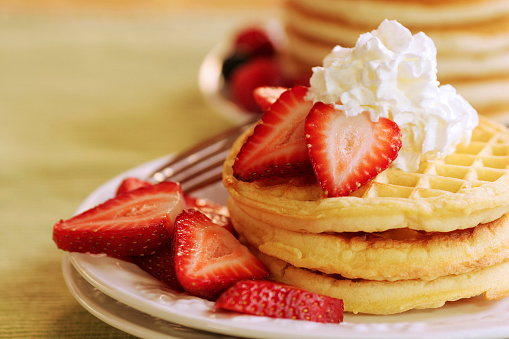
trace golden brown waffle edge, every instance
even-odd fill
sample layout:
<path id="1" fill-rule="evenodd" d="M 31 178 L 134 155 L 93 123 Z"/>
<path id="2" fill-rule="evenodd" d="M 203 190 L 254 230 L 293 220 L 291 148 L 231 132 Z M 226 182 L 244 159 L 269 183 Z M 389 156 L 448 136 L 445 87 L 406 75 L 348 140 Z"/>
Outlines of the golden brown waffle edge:
<path id="1" fill-rule="evenodd" d="M 422 233 L 406 229 L 389 231 L 378 233 L 329 233 L 319 234 L 290 231 L 263 223 L 248 216 L 230 199 L 228 206 L 235 229 L 249 244 L 265 254 L 284 261 L 294 266 L 318 271 L 328 274 L 338 274 L 345 278 L 388 281 L 415 279 L 432 280 L 442 276 L 466 273 L 499 263 L 509 258 L 509 213 L 488 224 L 483 224 L 470 229 L 447 232 Z"/>
<path id="2" fill-rule="evenodd" d="M 252 249 L 255 254 L 268 266 L 273 280 L 292 285 L 317 293 L 344 300 L 345 312 L 361 313 L 383 315 L 400 313 L 414 309 L 438 308 L 443 306 L 446 302 L 483 295 L 486 300 L 496 300 L 509 295 L 509 260 L 501 263 L 468 273 L 441 277 L 430 281 L 417 279 L 392 282 L 385 281 L 351 280 L 298 268 Z"/>
<path id="3" fill-rule="evenodd" d="M 223 170 L 223 182 L 230 195 L 245 213 L 262 222 L 292 231 L 316 233 L 331 232 L 381 232 L 391 229 L 406 228 L 429 232 L 449 232 L 454 230 L 470 228 L 497 219 L 509 211 L 509 132 L 505 126 L 481 117 L 480 124 L 474 131 L 471 143 L 467 146 L 458 147 L 456 152 L 439 161 L 422 163 L 418 172 L 410 173 L 391 168 L 386 170 L 351 196 L 334 198 L 324 198 L 317 183 L 312 180 L 306 180 L 298 178 L 250 183 L 240 182 L 233 177 L 232 166 L 235 156 L 250 132 L 249 130 L 237 140 L 225 162 Z"/>

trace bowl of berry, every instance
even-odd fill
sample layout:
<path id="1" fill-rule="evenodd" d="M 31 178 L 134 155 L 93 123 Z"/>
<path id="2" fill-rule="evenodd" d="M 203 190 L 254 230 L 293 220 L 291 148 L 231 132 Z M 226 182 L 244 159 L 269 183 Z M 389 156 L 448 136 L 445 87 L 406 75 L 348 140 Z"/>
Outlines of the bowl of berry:
<path id="1" fill-rule="evenodd" d="M 284 35 L 278 22 L 273 21 L 262 25 L 256 24 L 243 27 L 235 31 L 230 38 L 222 42 L 209 52 L 202 63 L 199 74 L 199 87 L 205 99 L 214 109 L 236 122 L 245 122 L 262 113 L 262 109 L 253 96 L 253 91 L 257 88 L 266 86 L 288 88 L 297 85 L 309 86 L 309 75 L 305 75 L 293 71 L 286 60 L 284 49 Z"/>

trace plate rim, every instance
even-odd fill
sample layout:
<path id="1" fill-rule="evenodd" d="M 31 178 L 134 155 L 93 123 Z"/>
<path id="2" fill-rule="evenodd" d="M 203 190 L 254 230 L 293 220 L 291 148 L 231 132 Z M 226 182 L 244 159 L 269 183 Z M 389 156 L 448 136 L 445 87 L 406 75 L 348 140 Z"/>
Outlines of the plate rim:
<path id="1" fill-rule="evenodd" d="M 182 334 L 177 332 L 179 331 L 169 326 L 180 326 L 185 333 L 185 339 L 195 338 L 196 333 L 202 336 L 205 334 L 208 338 L 224 338 L 221 334 L 200 331 L 167 321 L 145 313 L 128 306 L 105 294 L 87 281 L 75 268 L 72 264 L 69 253 L 65 253 L 62 260 L 62 269 L 65 283 L 71 293 L 81 306 L 95 317 L 109 325 L 129 334 L 145 338 L 183 339 Z M 139 318 L 137 321 L 127 320 L 115 313 L 119 308 L 123 315 L 126 312 L 134 313 L 134 316 L 144 315 L 144 325 Z M 95 300 L 92 293 L 98 294 L 107 300 L 102 302 Z M 110 305 L 105 305 L 107 301 Z M 158 328 L 162 328 L 159 332 Z M 110 309 L 115 307 L 115 310 Z"/>
<path id="2" fill-rule="evenodd" d="M 295 334 L 287 334 L 282 331 L 277 331 L 280 333 L 268 332 L 254 325 L 251 333 L 245 333 L 246 327 L 229 325 L 222 321 L 217 322 L 217 319 L 211 318 L 205 324 L 202 317 L 197 317 L 183 316 L 176 312 L 172 312 L 172 318 L 167 318 L 158 313 L 160 306 L 154 307 L 144 303 L 140 304 L 135 301 L 116 289 L 108 283 L 102 281 L 85 269 L 80 261 L 80 257 L 92 258 L 96 257 L 99 258 L 103 257 L 107 260 L 116 261 L 122 261 L 122 269 L 129 265 L 139 272 L 142 272 L 146 279 L 155 284 L 160 285 L 167 289 L 164 284 L 143 271 L 131 263 L 102 255 L 95 255 L 71 252 L 69 255 L 71 264 L 84 279 L 100 291 L 110 297 L 130 307 L 150 315 L 161 318 L 164 320 L 188 327 L 203 331 L 249 338 L 255 335 L 261 338 L 274 338 L 275 333 L 280 338 L 295 338 Z M 118 175 L 107 181 L 88 195 L 78 207 L 76 213 L 79 213 L 102 202 L 97 200 L 97 196 L 101 196 L 105 200 L 114 195 L 114 188 L 118 186 L 123 178 L 130 176 L 146 177 L 152 170 L 157 168 L 170 158 L 173 154 L 170 154 L 142 164 L 128 170 Z M 231 317 L 239 317 L 255 319 L 254 323 L 258 323 L 262 317 L 236 314 Z M 282 322 L 294 322 L 293 320 L 283 319 L 277 319 L 265 318 L 269 321 Z M 311 323 L 307 327 L 314 327 L 321 324 Z M 199 297 L 185 297 L 201 300 Z M 306 337 L 314 339 L 315 334 Z M 144 299 L 138 296 L 139 300 Z M 336 324 L 328 324 L 334 326 Z"/>
<path id="3" fill-rule="evenodd" d="M 79 256 L 85 256 L 88 258 L 95 256 L 89 254 L 69 253 L 71 262 L 81 276 L 103 293 L 137 310 L 150 315 L 158 317 L 170 322 L 175 323 L 195 329 L 226 335 L 233 335 L 245 337 L 255 335 L 262 337 L 273 337 L 277 334 L 279 338 L 295 338 L 295 333 L 288 334 L 284 333 L 269 333 L 263 330 L 247 334 L 237 331 L 245 331 L 245 328 L 236 326 L 233 330 L 223 323 L 203 324 L 197 327 L 194 322 L 189 322 L 191 318 L 187 316 L 179 319 L 174 318 L 170 319 L 162 317 L 158 314 L 159 308 L 154 309 L 153 306 L 141 305 L 134 305 L 124 298 L 125 296 L 113 287 L 106 285 L 88 272 L 84 271 L 80 264 Z M 173 155 L 170 154 L 142 164 L 124 172 L 111 179 L 92 192 L 79 206 L 77 213 L 81 211 L 97 204 L 97 196 L 112 196 L 115 188 L 125 176 L 145 176 L 167 160 Z M 348 316 L 357 317 L 360 315 L 346 315 L 344 324 L 308 324 L 309 328 L 313 327 L 330 326 L 338 326 L 338 335 L 348 335 L 349 337 L 364 338 L 372 337 L 364 335 L 360 332 L 348 329 Z M 502 332 L 509 333 L 509 324 L 497 329 L 481 329 L 478 335 L 483 336 L 489 335 L 502 338 Z M 463 331 L 460 333 L 456 333 L 455 337 L 459 338 L 467 336 L 476 337 L 475 333 Z M 414 335 L 419 338 L 423 336 L 416 333 L 405 332 L 400 335 L 407 337 Z M 151 283 L 164 284 L 146 274 Z M 249 317 L 259 319 L 260 317 L 241 315 L 235 315 L 235 317 Z M 367 328 L 373 328 L 372 324 L 366 323 Z M 393 333 L 387 332 L 392 337 L 398 337 Z M 324 335 L 322 338 L 332 337 L 332 335 Z M 124 268 L 128 264 L 135 265 L 125 261 Z M 203 320 L 200 316 L 192 319 L 196 319 Z M 276 319 L 265 318 L 272 322 Z M 294 321 L 277 319 L 284 322 Z M 316 332 L 311 335 L 316 338 Z M 106 259 L 119 260 L 107 257 Z M 435 331 L 433 335 L 438 334 Z M 509 299 L 505 302 L 509 303 Z"/>

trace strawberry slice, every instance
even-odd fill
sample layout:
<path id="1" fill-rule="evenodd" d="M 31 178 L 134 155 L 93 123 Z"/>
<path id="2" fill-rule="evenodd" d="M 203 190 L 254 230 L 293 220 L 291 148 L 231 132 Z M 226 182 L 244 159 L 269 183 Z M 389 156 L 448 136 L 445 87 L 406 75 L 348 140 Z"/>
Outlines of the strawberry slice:
<path id="1" fill-rule="evenodd" d="M 164 282 L 177 291 L 184 291 L 177 279 L 175 270 L 172 246 L 168 246 L 152 255 L 145 255 L 132 258 L 133 262 L 141 268 L 159 280 Z M 222 205 L 210 200 L 202 198 L 198 198 L 184 194 L 184 199 L 186 208 L 194 208 L 198 209 L 208 217 L 216 224 L 224 228 L 235 235 L 237 234 L 232 225 L 227 208 Z"/>
<path id="2" fill-rule="evenodd" d="M 197 210 L 190 209 L 181 213 L 176 219 L 173 243 L 175 266 L 177 278 L 184 290 L 193 295 L 207 299 L 214 300 L 226 289 L 236 282 L 245 279 L 265 279 L 268 275 L 268 271 L 262 262 L 258 259 L 229 232 L 224 228 L 215 224 L 206 216 Z"/>
<path id="3" fill-rule="evenodd" d="M 236 237 L 238 237 L 237 233 L 233 227 L 227 207 L 223 205 L 207 199 L 201 198 L 197 198 L 189 195 L 185 195 L 186 208 L 192 208 L 197 209 L 204 214 L 213 221 L 213 222 L 226 229 Z"/>
<path id="4" fill-rule="evenodd" d="M 138 178 L 134 177 L 126 177 L 121 183 L 117 189 L 116 194 L 117 195 L 128 192 L 141 187 L 145 187 L 153 185 L 150 182 L 142 180 Z"/>
<path id="5" fill-rule="evenodd" d="M 173 250 L 171 245 L 157 251 L 156 254 L 133 257 L 130 259 L 143 270 L 147 272 L 157 279 L 167 284 L 174 290 L 179 292 L 183 292 L 183 289 L 177 279 L 175 271 L 173 256 Z"/>
<path id="6" fill-rule="evenodd" d="M 225 206 L 204 198 L 197 198 L 184 193 L 183 197 L 185 204 L 185 208 L 194 208 L 198 209 L 212 219 L 212 221 L 227 229 L 234 234 L 236 234 L 230 219 L 228 210 Z M 117 195 L 128 192 L 141 187 L 151 186 L 152 184 L 148 181 L 142 180 L 135 177 L 127 177 L 122 181 L 117 190 Z"/>
<path id="7" fill-rule="evenodd" d="M 285 87 L 269 86 L 263 86 L 261 87 L 257 87 L 253 92 L 253 96 L 255 100 L 262 110 L 265 111 L 269 109 L 272 105 L 280 96 L 284 92 L 289 89 Z"/>
<path id="8" fill-rule="evenodd" d="M 277 101 L 263 115 L 260 122 L 241 148 L 233 165 L 233 174 L 238 180 L 250 182 L 264 178 L 277 177 L 293 175 L 309 174 L 313 173 L 307 150 L 304 128 L 304 120 L 314 103 L 306 99 L 307 87 L 297 86 L 282 93 Z"/>
<path id="9" fill-rule="evenodd" d="M 238 282 L 223 293 L 217 300 L 215 305 L 216 309 L 223 309 L 247 314 L 280 318 L 303 320 L 325 323 L 339 323 L 343 321 L 343 317 L 344 305 L 342 299 L 337 299 L 303 290 L 295 287 L 270 281 L 265 281 L 248 280 Z"/>
<path id="10" fill-rule="evenodd" d="M 198 209 L 209 217 L 214 222 L 225 228 L 237 237 L 238 235 L 234 229 L 230 219 L 228 209 L 223 205 L 207 199 L 193 197 L 184 193 L 185 208 L 194 208 Z M 117 195 L 128 192 L 141 187 L 145 187 L 153 185 L 149 182 L 135 177 L 127 177 L 122 181 L 117 190 L 116 196 Z"/>
<path id="11" fill-rule="evenodd" d="M 336 109 L 334 105 L 317 102 L 313 107 L 306 120 L 305 127 L 310 158 L 317 178 L 322 188 L 326 193 L 328 197 L 344 196 L 359 188 L 388 167 L 397 156 L 402 144 L 400 130 L 397 124 L 387 118 L 380 118 L 378 122 L 372 122 L 367 112 L 351 117 L 347 117 L 342 110 Z"/>
<path id="12" fill-rule="evenodd" d="M 58 248 L 67 251 L 87 253 L 104 253 L 115 256 L 133 256 L 150 254 L 157 250 L 170 244 L 173 231 L 173 222 L 183 207 L 183 197 L 180 185 L 172 182 L 164 182 L 153 186 L 143 187 L 117 196 L 68 220 L 61 220 L 54 225 L 53 238 Z"/>

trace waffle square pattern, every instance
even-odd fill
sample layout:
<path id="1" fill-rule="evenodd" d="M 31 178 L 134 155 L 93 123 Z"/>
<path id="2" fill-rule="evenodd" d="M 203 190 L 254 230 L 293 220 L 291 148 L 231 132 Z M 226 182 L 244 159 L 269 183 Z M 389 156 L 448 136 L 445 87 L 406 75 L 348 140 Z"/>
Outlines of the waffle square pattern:
<path id="1" fill-rule="evenodd" d="M 272 179 L 250 183 L 240 182 L 233 177 L 232 166 L 236 155 L 250 131 L 238 139 L 226 160 L 223 171 L 223 182 L 230 195 L 228 206 L 233 224 L 241 239 L 270 269 L 271 279 L 344 300 L 345 312 L 376 314 L 394 314 L 416 309 L 441 307 L 447 302 L 482 295 L 488 300 L 504 298 L 509 292 L 509 130 L 503 125 L 481 117 L 479 126 L 475 129 L 470 143 L 457 148 L 456 152 L 440 160 L 422 163 L 415 173 L 389 168 L 348 197 L 326 198 L 313 176 Z"/>
<path id="2" fill-rule="evenodd" d="M 460 145 L 454 153 L 441 160 L 420 163 L 418 172 L 407 172 L 390 168 L 381 173 L 369 183 L 347 197 L 325 198 L 315 179 L 310 177 L 302 178 L 277 179 L 250 183 L 237 181 L 233 176 L 231 168 L 236 154 L 242 145 L 249 131 L 233 146 L 231 153 L 224 166 L 223 181 L 231 196 L 245 213 L 258 219 L 288 230 L 316 233 L 329 232 L 378 232 L 391 229 L 406 228 L 430 232 L 445 232 L 473 227 L 479 224 L 493 221 L 509 211 L 509 132 L 505 126 L 481 117 L 479 126 L 474 130 L 471 142 L 467 145 Z"/>

